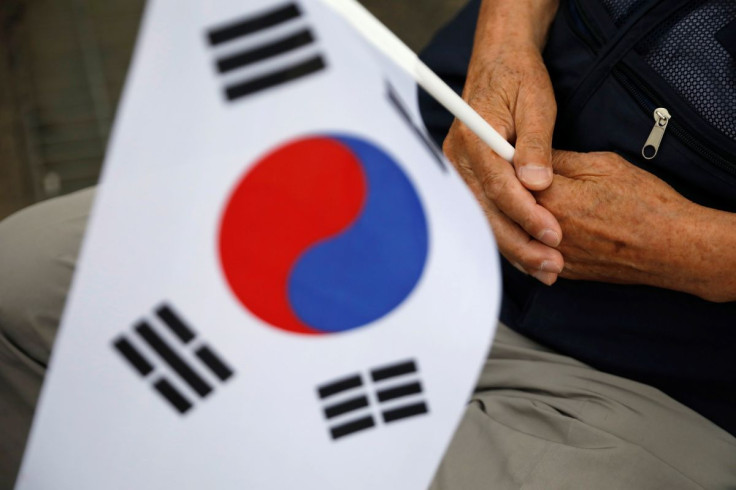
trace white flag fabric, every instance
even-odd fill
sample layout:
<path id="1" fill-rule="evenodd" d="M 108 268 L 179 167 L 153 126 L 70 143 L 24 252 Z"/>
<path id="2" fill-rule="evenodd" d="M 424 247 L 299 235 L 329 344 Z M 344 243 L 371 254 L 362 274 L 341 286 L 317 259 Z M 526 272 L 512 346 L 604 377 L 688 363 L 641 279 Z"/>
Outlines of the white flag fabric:
<path id="1" fill-rule="evenodd" d="M 415 84 L 319 0 L 216 0 L 155 0 L 148 5 L 109 149 L 97 198 L 18 481 L 17 489 L 325 489 L 426 488 L 462 414 L 492 339 L 498 312 L 500 288 L 497 252 L 484 216 L 456 173 L 426 135 L 418 113 Z"/>

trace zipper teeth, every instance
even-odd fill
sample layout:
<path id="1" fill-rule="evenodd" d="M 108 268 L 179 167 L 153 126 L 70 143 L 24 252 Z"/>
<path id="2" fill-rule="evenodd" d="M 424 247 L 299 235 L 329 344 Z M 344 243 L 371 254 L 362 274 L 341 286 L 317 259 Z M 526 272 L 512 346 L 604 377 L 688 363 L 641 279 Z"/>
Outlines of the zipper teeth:
<path id="1" fill-rule="evenodd" d="M 675 122 L 673 134 L 676 136 L 688 146 L 698 153 L 706 157 L 710 161 L 715 164 L 720 168 L 736 176 L 736 164 L 733 163 L 714 152 L 701 143 L 688 132 Z"/>
<path id="2" fill-rule="evenodd" d="M 697 153 L 703 156 L 710 162 L 722 169 L 732 174 L 736 175 L 736 165 L 723 156 L 707 147 L 695 138 L 675 120 L 670 119 L 668 123 L 668 129 L 679 139 Z M 622 66 L 619 66 L 614 72 L 614 76 L 627 90 L 644 110 L 651 110 L 650 103 L 656 106 L 655 99 L 645 88 L 634 85 L 628 77 L 632 75 L 630 71 Z M 648 100 L 643 97 L 648 97 Z"/>

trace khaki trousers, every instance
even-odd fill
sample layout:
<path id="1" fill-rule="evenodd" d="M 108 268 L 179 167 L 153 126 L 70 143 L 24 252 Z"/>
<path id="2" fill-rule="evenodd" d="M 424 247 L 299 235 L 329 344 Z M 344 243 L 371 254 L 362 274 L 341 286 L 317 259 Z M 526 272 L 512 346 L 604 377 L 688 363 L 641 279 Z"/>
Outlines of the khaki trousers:
<path id="1" fill-rule="evenodd" d="M 432 489 L 474 490 L 479 489 L 579 489 L 612 490 L 736 489 L 736 439 L 706 419 L 652 387 L 598 371 L 569 357 L 551 351 L 501 324 L 497 332 L 491 353 L 482 371 L 477 387 L 435 478 Z"/>
<path id="2" fill-rule="evenodd" d="M 600 372 L 565 356 L 559 355 L 500 325 L 490 356 L 481 373 L 477 389 L 432 485 L 434 489 L 681 489 L 736 489 L 736 439 L 704 418 L 651 387 Z M 0 223 L 0 489 L 12 488 L 25 443 L 94 194 L 92 189 L 32 206 Z"/>
<path id="3" fill-rule="evenodd" d="M 25 209 L 0 222 L 0 490 L 12 488 L 30 427 L 35 406 L 72 276 L 94 193 L 91 189 L 50 200 Z"/>

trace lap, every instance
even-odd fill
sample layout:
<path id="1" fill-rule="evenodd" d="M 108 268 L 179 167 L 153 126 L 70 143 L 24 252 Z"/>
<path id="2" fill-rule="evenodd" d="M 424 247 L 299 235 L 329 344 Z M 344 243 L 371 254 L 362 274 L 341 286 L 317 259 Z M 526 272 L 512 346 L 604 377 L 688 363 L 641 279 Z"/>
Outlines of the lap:
<path id="1" fill-rule="evenodd" d="M 595 370 L 568 357 L 557 354 L 500 325 L 492 352 L 481 374 L 477 388 L 435 478 L 432 489 L 548 489 L 571 488 L 622 489 L 670 489 L 733 488 L 736 484 L 736 439 L 701 416 L 651 387 Z"/>
<path id="2" fill-rule="evenodd" d="M 90 189 L 38 204 L 0 221 L 0 434 L 0 488 L 10 488 L 15 477 L 52 347 L 71 280 L 94 192 Z"/>
<path id="3" fill-rule="evenodd" d="M 477 389 L 433 482 L 433 489 L 582 488 L 611 489 L 702 488 L 736 488 L 736 441 L 728 433 L 651 387 L 599 372 L 570 358 L 554 353 L 500 324 L 492 352 L 482 371 Z M 33 206 L 0 223 L 0 420 L 0 488 L 11 487 L 18 466 L 73 271 L 94 193 L 91 189 Z"/>

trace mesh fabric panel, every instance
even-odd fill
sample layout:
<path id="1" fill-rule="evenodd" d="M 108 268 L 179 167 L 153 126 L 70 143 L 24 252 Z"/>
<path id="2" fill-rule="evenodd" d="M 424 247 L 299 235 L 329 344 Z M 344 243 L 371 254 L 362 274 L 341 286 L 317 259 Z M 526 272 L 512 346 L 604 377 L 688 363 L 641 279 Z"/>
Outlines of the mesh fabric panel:
<path id="1" fill-rule="evenodd" d="M 608 12 L 617 27 L 619 27 L 626 23 L 636 12 L 640 7 L 650 0 L 602 0 L 602 3 Z"/>
<path id="2" fill-rule="evenodd" d="M 718 31 L 736 19 L 736 0 L 702 0 L 693 2 L 675 16 L 665 21 L 642 41 L 637 49 L 647 63 L 697 112 L 709 123 L 731 139 L 736 139 L 736 61 L 714 36 Z"/>

